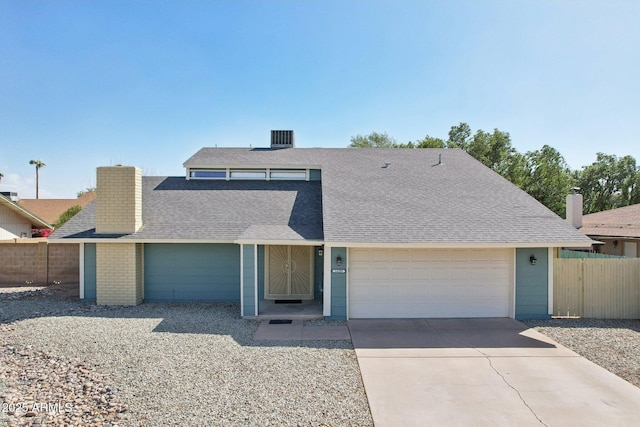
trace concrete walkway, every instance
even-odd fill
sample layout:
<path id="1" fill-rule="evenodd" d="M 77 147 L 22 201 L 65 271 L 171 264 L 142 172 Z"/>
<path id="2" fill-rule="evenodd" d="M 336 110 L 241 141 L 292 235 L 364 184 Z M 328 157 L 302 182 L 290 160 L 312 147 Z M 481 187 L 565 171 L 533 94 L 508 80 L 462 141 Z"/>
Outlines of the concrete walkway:
<path id="1" fill-rule="evenodd" d="M 513 319 L 414 319 L 408 320 L 352 320 L 348 323 L 374 422 L 377 427 L 442 425 L 457 426 L 640 426 L 640 389 Z"/>
<path id="2" fill-rule="evenodd" d="M 262 321 L 259 326 L 254 335 L 254 340 L 258 341 L 263 340 L 277 341 L 298 340 L 306 341 L 309 340 L 350 340 L 351 338 L 347 326 L 304 326 L 304 321 L 300 319 L 292 320 L 290 324 L 272 324 L 269 319 Z"/>

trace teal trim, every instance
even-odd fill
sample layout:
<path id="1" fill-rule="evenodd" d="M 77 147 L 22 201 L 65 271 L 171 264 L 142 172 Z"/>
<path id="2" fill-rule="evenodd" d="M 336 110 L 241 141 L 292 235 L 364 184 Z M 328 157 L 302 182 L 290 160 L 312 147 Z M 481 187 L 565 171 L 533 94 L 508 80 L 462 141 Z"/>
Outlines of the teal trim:
<path id="1" fill-rule="evenodd" d="M 321 170 L 317 169 L 311 169 L 309 172 L 309 180 L 312 181 L 321 181 Z"/>
<path id="2" fill-rule="evenodd" d="M 96 298 L 96 243 L 84 243 L 84 300 L 95 302 Z"/>
<path id="3" fill-rule="evenodd" d="M 144 246 L 144 265 L 145 301 L 179 302 L 198 301 L 240 301 L 240 246 L 233 244 L 161 244 L 151 243 Z"/>
<path id="4" fill-rule="evenodd" d="M 259 301 L 264 299 L 265 273 L 265 246 L 261 244 L 258 248 L 258 291 Z"/>
<path id="5" fill-rule="evenodd" d="M 347 273 L 333 273 L 333 269 L 339 269 L 346 270 L 348 265 L 347 254 L 347 249 L 343 247 L 335 247 L 331 249 L 331 267 L 332 271 L 331 276 L 331 316 L 327 317 L 328 320 L 346 320 L 347 316 L 347 290 L 346 286 L 347 278 Z M 336 263 L 336 259 L 339 255 L 342 259 L 342 265 L 338 266 Z"/>
<path id="6" fill-rule="evenodd" d="M 314 247 L 315 254 L 314 257 L 314 300 L 322 300 L 322 296 L 323 294 L 321 290 L 323 283 L 323 276 L 324 270 L 323 257 L 319 256 L 319 251 L 324 249 L 321 247 Z"/>
<path id="7" fill-rule="evenodd" d="M 255 265 L 255 245 L 242 245 L 243 250 L 242 251 L 243 269 L 242 273 L 243 277 L 243 290 L 242 294 L 243 316 L 255 316 L 256 312 L 256 308 L 255 299 L 256 295 L 255 280 L 256 276 Z"/>
<path id="8" fill-rule="evenodd" d="M 548 273 L 548 248 L 517 248 L 516 253 L 516 293 L 515 318 L 519 320 L 534 319 L 548 319 L 551 317 L 548 313 L 549 282 Z M 530 258 L 533 255 L 537 260 L 535 265 L 531 265 Z"/>

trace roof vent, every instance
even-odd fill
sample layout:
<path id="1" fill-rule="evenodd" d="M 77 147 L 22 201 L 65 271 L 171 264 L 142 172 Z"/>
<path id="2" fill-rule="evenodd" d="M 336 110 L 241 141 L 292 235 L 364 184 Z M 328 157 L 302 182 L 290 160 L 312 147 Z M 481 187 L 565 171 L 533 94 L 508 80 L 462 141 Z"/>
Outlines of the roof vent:
<path id="1" fill-rule="evenodd" d="M 271 149 L 288 148 L 295 148 L 295 143 L 294 134 L 293 130 L 271 130 Z"/>

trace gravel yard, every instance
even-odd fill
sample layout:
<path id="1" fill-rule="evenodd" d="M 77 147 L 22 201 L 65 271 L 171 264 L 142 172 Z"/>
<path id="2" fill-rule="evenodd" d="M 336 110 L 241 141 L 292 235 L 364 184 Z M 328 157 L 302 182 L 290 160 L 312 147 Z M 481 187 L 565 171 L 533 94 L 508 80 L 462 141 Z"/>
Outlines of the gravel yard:
<path id="1" fill-rule="evenodd" d="M 0 397 L 3 404 L 0 422 L 10 425 L 101 425 L 108 424 L 124 426 L 191 425 L 221 425 L 370 426 L 372 422 L 355 354 L 349 341 L 252 341 L 259 322 L 240 319 L 238 304 L 145 304 L 135 307 L 104 307 L 81 303 L 69 296 L 57 297 L 51 289 L 23 288 L 17 293 L 0 290 Z"/>
<path id="2" fill-rule="evenodd" d="M 640 387 L 640 320 L 568 319 L 553 319 L 541 321 L 530 321 L 522 322 L 590 360 L 638 387 Z"/>

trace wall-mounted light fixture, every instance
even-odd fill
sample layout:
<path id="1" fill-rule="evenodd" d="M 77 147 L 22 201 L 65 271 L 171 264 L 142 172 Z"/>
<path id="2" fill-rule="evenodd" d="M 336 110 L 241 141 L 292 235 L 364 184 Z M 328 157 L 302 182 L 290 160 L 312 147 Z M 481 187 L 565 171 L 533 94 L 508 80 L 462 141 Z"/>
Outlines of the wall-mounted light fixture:
<path id="1" fill-rule="evenodd" d="M 322 257 L 323 255 L 323 249 L 319 249 L 318 252 L 318 256 Z"/>
<path id="2" fill-rule="evenodd" d="M 619 242 L 617 241 L 619 240 L 613 240 L 613 242 L 612 242 L 614 247 L 617 247 Z"/>
<path id="3" fill-rule="evenodd" d="M 336 258 L 336 262 L 337 266 L 341 266 L 342 264 L 342 259 L 341 255 L 338 255 Z"/>
<path id="4" fill-rule="evenodd" d="M 530 264 L 532 265 L 536 265 L 537 262 L 537 258 L 533 255 L 531 255 L 529 259 L 530 260 Z"/>

